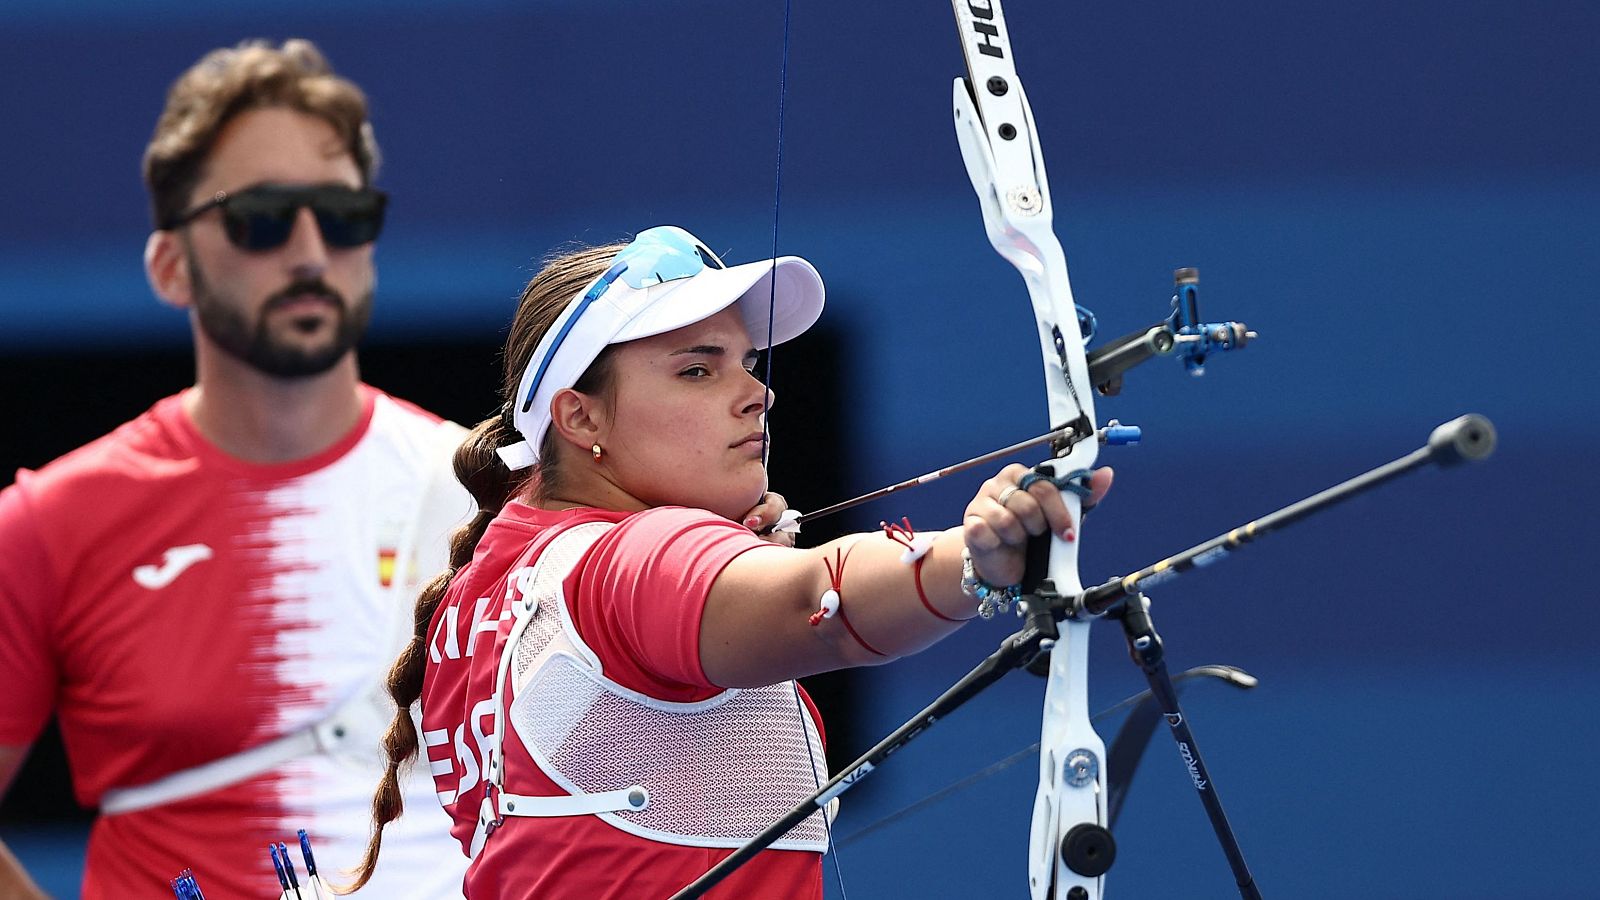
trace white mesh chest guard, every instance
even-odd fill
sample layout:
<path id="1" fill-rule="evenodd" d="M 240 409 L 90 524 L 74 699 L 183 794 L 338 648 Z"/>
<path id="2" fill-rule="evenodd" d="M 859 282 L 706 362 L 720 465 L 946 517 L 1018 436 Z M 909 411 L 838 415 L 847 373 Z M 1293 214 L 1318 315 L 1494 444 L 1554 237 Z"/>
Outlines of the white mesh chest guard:
<path id="1" fill-rule="evenodd" d="M 592 522 L 569 529 L 545 547 L 534 567 L 516 575 L 524 627 L 514 628 L 501 660 L 499 690 L 511 689 L 508 724 L 542 771 L 574 796 L 558 800 L 503 794 L 499 812 L 508 815 L 565 815 L 591 813 L 620 830 L 652 840 L 697 847 L 738 847 L 807 799 L 828 777 L 822 745 L 811 716 L 804 712 L 793 681 L 744 691 L 731 689 L 696 704 L 665 702 L 634 692 L 604 677 L 598 658 L 576 633 L 567 610 L 561 584 L 590 545 L 613 525 Z M 820 811 L 808 818 L 772 847 L 826 852 L 828 833 Z"/>

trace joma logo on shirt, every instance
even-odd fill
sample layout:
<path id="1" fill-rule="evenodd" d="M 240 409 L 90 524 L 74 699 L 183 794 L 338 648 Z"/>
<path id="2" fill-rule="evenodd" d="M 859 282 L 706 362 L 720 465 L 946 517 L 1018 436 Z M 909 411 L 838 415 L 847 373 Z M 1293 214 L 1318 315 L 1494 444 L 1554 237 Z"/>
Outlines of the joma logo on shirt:
<path id="1" fill-rule="evenodd" d="M 202 543 L 172 547 L 166 550 L 160 565 L 140 565 L 133 570 L 132 576 L 136 583 L 149 590 L 161 589 L 172 583 L 180 574 L 196 563 L 211 558 L 213 554 L 210 547 Z"/>

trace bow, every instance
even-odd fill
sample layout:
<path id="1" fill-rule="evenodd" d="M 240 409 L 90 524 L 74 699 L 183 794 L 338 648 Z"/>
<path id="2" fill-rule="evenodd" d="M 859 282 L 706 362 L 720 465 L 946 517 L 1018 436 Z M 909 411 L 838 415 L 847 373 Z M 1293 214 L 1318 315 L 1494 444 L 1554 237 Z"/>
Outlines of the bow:
<path id="1" fill-rule="evenodd" d="M 1033 306 L 1042 352 L 1050 422 L 1065 433 L 1052 444 L 1053 457 L 1025 479 L 1046 478 L 1056 485 L 1075 520 L 1080 519 L 1083 490 L 1101 440 L 1118 426 L 1096 431 L 1093 393 L 1117 394 L 1123 372 L 1142 361 L 1175 351 L 1192 374 L 1201 374 L 1207 354 L 1243 347 L 1256 335 L 1240 323 L 1205 324 L 1199 320 L 1196 271 L 1180 268 L 1170 318 L 1089 354 L 1084 350 L 1094 331 L 1094 316 L 1073 301 L 1062 249 L 1053 231 L 1050 191 L 1032 112 L 1017 74 L 1000 0 L 951 0 L 969 74 L 954 81 L 953 112 L 959 145 L 993 247 L 1022 274 Z M 1131 650 L 1150 682 L 1152 695 L 1172 730 L 1244 896 L 1259 896 L 1184 720 L 1143 596 L 1131 589 L 1118 598 L 1131 602 L 1088 607 L 1078 571 L 1078 544 L 1053 535 L 1034 539 L 1021 607 L 1040 654 L 1049 653 L 1039 749 L 1039 774 L 1029 842 L 1029 887 L 1032 900 L 1098 900 L 1116 852 L 1110 829 L 1116 792 L 1109 790 L 1105 743 L 1093 728 L 1087 704 L 1088 638 L 1093 620 L 1109 611 L 1122 622 Z M 1042 657 L 1027 664 L 1037 672 Z"/>
<path id="2" fill-rule="evenodd" d="M 1096 430 L 1093 392 L 1116 393 L 1127 368 L 1181 346 L 1187 366 L 1198 372 L 1207 352 L 1242 346 L 1254 335 L 1237 322 L 1215 327 L 1200 324 L 1192 293 L 1192 269 L 1179 278 L 1191 285 L 1188 304 L 1179 293 L 1170 319 L 1116 341 L 1090 359 L 1084 348 L 1093 333 L 1094 316 L 1073 301 L 1062 247 L 1054 234 L 1048 181 L 1030 107 L 1016 73 L 999 0 L 952 0 L 970 76 L 954 80 L 954 116 L 960 150 L 981 205 L 989 241 L 1023 275 L 1035 313 L 1046 381 L 1053 458 L 1027 477 L 1048 479 L 1057 486 L 1074 521 L 1078 521 L 1099 442 L 1135 443 L 1139 432 L 1114 422 Z M 1071 617 L 1057 629 L 1058 612 L 1048 600 L 1081 596 L 1076 543 L 1048 534 L 1033 541 L 1024 583 L 1031 604 L 1030 625 L 954 687 L 799 806 L 674 897 L 697 898 L 758 852 L 870 773 L 874 767 L 936 720 L 1012 669 L 1041 659 L 1040 652 L 1051 648 L 1041 740 L 1040 775 L 1030 845 L 1029 881 L 1033 897 L 1098 898 L 1102 875 L 1115 854 L 1110 835 L 1105 745 L 1092 726 L 1087 705 L 1087 640 L 1092 617 Z M 786 2 L 784 63 L 780 78 L 778 187 L 775 191 L 773 257 L 777 256 L 777 197 L 781 192 L 783 98 L 786 79 L 790 6 Z M 806 519 L 841 510 L 912 484 L 907 482 L 800 517 Z M 915 480 L 918 484 L 977 462 L 970 461 Z M 1024 445 L 1016 445 L 980 458 L 1008 454 Z M 1056 852 L 1069 837 L 1073 853 Z M 1077 872 L 1061 861 L 1078 858 Z"/>
<path id="3" fill-rule="evenodd" d="M 1019 609 L 1026 624 L 966 676 L 780 819 L 675 896 L 674 900 L 698 897 L 756 854 L 859 782 L 906 744 L 1011 670 L 1047 661 L 1047 683 L 1039 749 L 1040 782 L 1036 793 L 1029 847 L 1029 893 L 1034 900 L 1098 900 L 1116 851 L 1109 829 L 1121 793 L 1108 777 L 1105 743 L 1094 730 L 1087 707 L 1087 643 L 1091 623 L 1102 616 L 1120 621 L 1132 656 L 1150 682 L 1149 706 L 1169 727 L 1245 900 L 1260 897 L 1178 703 L 1175 684 L 1195 672 L 1169 677 L 1143 589 L 1224 558 L 1246 543 L 1427 464 L 1450 465 L 1487 458 L 1496 444 L 1493 426 L 1481 416 L 1467 415 L 1436 428 L 1425 447 L 1128 575 L 1085 589 L 1078 576 L 1077 542 L 1043 534 L 1030 544 Z M 1192 374 L 1201 374 L 1209 354 L 1240 348 L 1257 336 L 1240 322 L 1201 323 L 1194 269 L 1178 269 L 1171 313 L 1165 320 L 1087 353 L 1084 346 L 1093 335 L 1095 318 L 1072 299 L 1063 252 L 1054 234 L 1048 182 L 1030 108 L 1015 70 L 1000 0 L 952 0 L 969 74 L 954 81 L 953 104 L 958 141 L 992 246 L 1022 274 L 1035 312 L 1046 382 L 1052 456 L 1023 480 L 1050 480 L 1078 522 L 1088 477 L 1100 443 L 1132 443 L 1138 431 L 1114 422 L 1097 429 L 1092 394 L 1117 394 L 1126 370 L 1155 356 L 1176 355 Z M 816 518 L 965 468 L 996 455 L 989 454 L 799 517 Z M 1116 762 L 1135 764 L 1155 717 L 1143 714 L 1117 740 Z M 1036 439 L 994 453 L 998 455 L 1041 442 Z"/>
<path id="4" fill-rule="evenodd" d="M 982 210 L 986 233 L 993 247 L 1021 273 L 1032 301 L 1042 353 L 1050 423 L 1069 430 L 1054 444 L 1054 476 L 1073 475 L 1090 470 L 1097 456 L 1092 385 L 1080 322 L 1090 322 L 1073 300 L 1063 251 L 1053 231 L 1050 191 L 1032 113 L 1015 67 L 1000 0 L 952 0 L 970 77 L 955 79 L 953 94 L 955 127 L 963 159 Z M 1034 900 L 1070 896 L 1083 900 L 1099 897 L 1102 877 L 1115 855 L 1108 824 L 1106 747 L 1090 722 L 1086 682 L 1090 618 L 1065 619 L 1049 661 L 1039 755 L 1039 776 L 1029 846 L 1029 887 Z M 1031 585 L 1034 605 L 1042 589 L 1073 597 L 1083 592 L 1078 573 L 1078 544 L 1051 534 L 1047 548 L 1046 581 Z M 1061 496 L 1074 520 L 1080 519 L 1081 497 L 1065 489 Z M 1063 860 L 1080 860 L 1077 872 Z M 1036 550 L 1030 568 L 1038 570 Z"/>

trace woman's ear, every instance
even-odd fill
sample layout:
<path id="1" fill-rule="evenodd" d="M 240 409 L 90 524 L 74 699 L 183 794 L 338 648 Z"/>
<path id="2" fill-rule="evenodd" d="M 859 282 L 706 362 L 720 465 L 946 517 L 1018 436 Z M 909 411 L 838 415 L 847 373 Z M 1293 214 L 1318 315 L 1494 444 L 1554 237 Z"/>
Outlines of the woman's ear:
<path id="1" fill-rule="evenodd" d="M 183 241 L 175 231 L 159 230 L 150 233 L 144 252 L 144 266 L 147 279 L 153 291 L 163 302 L 181 309 L 188 309 L 192 304 L 192 284 Z"/>
<path id="2" fill-rule="evenodd" d="M 604 444 L 609 425 L 608 410 L 601 396 L 585 394 L 571 388 L 558 391 L 551 401 L 552 427 L 561 439 L 587 453 L 595 443 Z"/>

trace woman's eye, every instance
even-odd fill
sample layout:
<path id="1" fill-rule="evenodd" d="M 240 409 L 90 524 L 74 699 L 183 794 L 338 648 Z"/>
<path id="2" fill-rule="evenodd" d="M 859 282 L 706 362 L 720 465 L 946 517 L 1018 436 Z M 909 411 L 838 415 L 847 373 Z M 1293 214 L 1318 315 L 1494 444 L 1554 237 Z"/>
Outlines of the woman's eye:
<path id="1" fill-rule="evenodd" d="M 701 377 L 709 376 L 711 373 L 709 367 L 701 364 L 696 364 L 686 368 L 681 374 L 688 376 Z"/>

